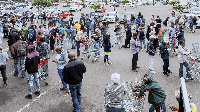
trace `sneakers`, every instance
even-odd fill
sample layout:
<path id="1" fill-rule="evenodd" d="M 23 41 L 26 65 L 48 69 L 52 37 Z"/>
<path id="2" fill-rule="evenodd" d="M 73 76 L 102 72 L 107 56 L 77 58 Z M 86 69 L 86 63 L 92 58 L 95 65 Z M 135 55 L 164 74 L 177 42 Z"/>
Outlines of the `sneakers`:
<path id="1" fill-rule="evenodd" d="M 170 76 L 167 74 L 163 74 L 163 76 Z"/>
<path id="2" fill-rule="evenodd" d="M 192 78 L 185 78 L 185 80 L 195 80 Z"/>
<path id="3" fill-rule="evenodd" d="M 32 99 L 32 95 L 30 94 L 29 94 L 25 96 L 25 98 L 30 99 Z"/>
<path id="4" fill-rule="evenodd" d="M 169 70 L 168 73 L 170 75 L 173 73 Z"/>
<path id="5" fill-rule="evenodd" d="M 6 87 L 8 85 L 6 83 L 2 86 Z"/>
<path id="6" fill-rule="evenodd" d="M 154 71 L 150 71 L 151 74 L 156 74 L 156 72 Z"/>
<path id="7" fill-rule="evenodd" d="M 67 88 L 63 87 L 59 89 L 62 91 L 67 90 L 65 89 Z"/>
<path id="8" fill-rule="evenodd" d="M 34 91 L 35 95 L 39 96 L 40 95 L 40 91 L 36 91 L 35 93 Z"/>

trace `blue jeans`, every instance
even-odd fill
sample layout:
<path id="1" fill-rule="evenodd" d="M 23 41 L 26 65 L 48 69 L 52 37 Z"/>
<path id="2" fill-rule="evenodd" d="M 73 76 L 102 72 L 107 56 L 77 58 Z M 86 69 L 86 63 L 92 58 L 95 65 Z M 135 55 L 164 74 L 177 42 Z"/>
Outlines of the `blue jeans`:
<path id="1" fill-rule="evenodd" d="M 73 112 L 80 112 L 81 100 L 81 89 L 82 83 L 74 85 L 69 84 L 69 88 L 71 95 L 74 109 Z"/>
<path id="2" fill-rule="evenodd" d="M 70 39 L 70 35 L 69 37 L 70 33 L 70 29 L 66 29 L 66 34 L 67 32 L 66 38 L 67 40 L 67 38 Z"/>
<path id="3" fill-rule="evenodd" d="M 29 74 L 28 78 L 29 76 L 29 94 L 32 95 L 33 89 L 33 78 L 34 78 L 36 85 L 37 90 L 35 91 L 40 92 L 40 86 L 39 79 L 38 72 L 31 74 Z"/>
<path id="4" fill-rule="evenodd" d="M 14 75 L 17 76 L 19 75 L 18 64 L 20 62 L 21 69 L 21 73 L 22 77 L 25 77 L 25 70 L 24 72 L 25 66 L 25 56 L 20 56 L 22 57 L 18 57 L 14 59 L 14 69 L 15 67 Z"/>
<path id="5" fill-rule="evenodd" d="M 108 61 L 109 61 L 108 55 L 105 55 L 104 58 L 104 63 Z"/>
<path id="6" fill-rule="evenodd" d="M 169 72 L 169 68 L 168 70 L 169 66 L 169 59 L 163 59 L 164 64 L 163 65 L 163 73 L 166 74 Z"/>
<path id="7" fill-rule="evenodd" d="M 100 47 L 101 43 L 99 42 L 94 42 L 95 45 L 94 46 L 95 49 L 97 49 L 95 53 L 96 57 L 98 55 L 100 55 Z"/>
<path id="8" fill-rule="evenodd" d="M 144 49 L 146 49 L 145 38 L 144 40 L 140 40 L 140 49 L 142 49 L 142 42 L 144 46 Z"/>
<path id="9" fill-rule="evenodd" d="M 63 69 L 58 69 L 58 73 L 60 77 L 61 81 L 63 85 L 63 87 L 67 88 L 67 84 L 64 82 L 62 73 L 63 71 Z"/>
<path id="10" fill-rule="evenodd" d="M 186 78 L 191 78 L 189 65 L 188 64 L 187 62 L 182 62 L 184 63 L 180 63 L 179 74 L 180 79 L 182 76 L 183 78 L 183 64 L 186 68 L 186 73 L 187 71 L 186 76 Z"/>
<path id="11" fill-rule="evenodd" d="M 165 103 L 163 100 L 161 103 L 157 104 L 152 104 L 149 110 L 149 112 L 154 112 L 154 111 L 159 105 L 161 107 L 162 111 L 162 112 L 166 112 L 166 108 Z"/>
<path id="12" fill-rule="evenodd" d="M 74 46 L 74 49 L 76 45 L 75 36 L 72 36 L 71 39 L 72 49 Z"/>

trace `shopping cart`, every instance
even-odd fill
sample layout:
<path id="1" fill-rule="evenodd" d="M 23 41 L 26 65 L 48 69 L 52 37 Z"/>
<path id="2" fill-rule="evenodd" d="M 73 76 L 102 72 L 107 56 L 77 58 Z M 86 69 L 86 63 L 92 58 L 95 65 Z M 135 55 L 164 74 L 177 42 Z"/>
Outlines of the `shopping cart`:
<path id="1" fill-rule="evenodd" d="M 38 65 L 38 72 L 39 78 L 40 80 L 44 80 L 45 81 L 45 85 L 48 85 L 48 82 L 46 80 L 46 76 L 44 75 L 46 75 L 44 71 L 44 65 L 47 64 L 47 61 L 49 58 L 50 57 L 46 58 L 40 59 L 40 63 Z"/>

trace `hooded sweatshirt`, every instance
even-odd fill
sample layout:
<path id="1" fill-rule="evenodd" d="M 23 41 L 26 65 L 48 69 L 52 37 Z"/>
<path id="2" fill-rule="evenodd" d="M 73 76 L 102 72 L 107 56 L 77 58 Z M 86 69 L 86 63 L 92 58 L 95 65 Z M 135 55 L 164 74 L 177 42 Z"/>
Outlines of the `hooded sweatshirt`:
<path id="1" fill-rule="evenodd" d="M 142 83 L 141 86 L 140 93 L 145 93 L 143 92 L 149 91 L 148 100 L 149 103 L 152 104 L 156 104 L 160 103 L 166 99 L 166 95 L 164 91 L 160 85 L 153 79 L 153 77 L 148 75 L 148 76 L 145 77 L 149 79 L 148 80 L 146 83 Z"/>
<path id="2" fill-rule="evenodd" d="M 28 74 L 32 74 L 38 72 L 38 64 L 40 63 L 39 52 L 32 52 L 29 54 L 28 55 L 25 62 L 25 70 L 27 70 Z"/>
<path id="3" fill-rule="evenodd" d="M 58 53 L 56 57 L 55 57 L 58 62 L 57 65 L 57 69 L 63 69 L 64 67 L 68 62 L 68 55 L 66 51 L 65 50 L 61 50 L 63 51 L 59 54 Z"/>

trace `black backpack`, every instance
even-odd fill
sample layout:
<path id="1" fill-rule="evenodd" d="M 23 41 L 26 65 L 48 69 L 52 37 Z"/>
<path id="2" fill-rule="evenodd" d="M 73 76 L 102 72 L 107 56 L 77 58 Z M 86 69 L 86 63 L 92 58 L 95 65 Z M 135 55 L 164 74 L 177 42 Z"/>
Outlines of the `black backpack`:
<path id="1" fill-rule="evenodd" d="M 22 42 L 18 45 L 17 50 L 17 55 L 18 57 L 23 56 L 27 55 L 26 54 L 26 47 L 25 42 Z"/>

